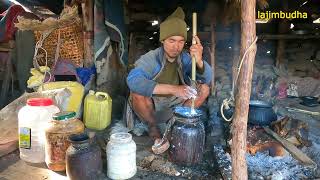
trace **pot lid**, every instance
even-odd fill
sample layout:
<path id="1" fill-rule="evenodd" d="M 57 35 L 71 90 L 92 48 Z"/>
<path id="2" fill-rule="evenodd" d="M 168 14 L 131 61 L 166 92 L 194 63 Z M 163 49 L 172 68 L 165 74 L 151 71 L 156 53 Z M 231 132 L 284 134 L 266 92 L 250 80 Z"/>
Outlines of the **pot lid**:
<path id="1" fill-rule="evenodd" d="M 272 104 L 268 102 L 259 100 L 252 100 L 249 102 L 249 106 L 259 107 L 270 108 L 272 107 Z"/>

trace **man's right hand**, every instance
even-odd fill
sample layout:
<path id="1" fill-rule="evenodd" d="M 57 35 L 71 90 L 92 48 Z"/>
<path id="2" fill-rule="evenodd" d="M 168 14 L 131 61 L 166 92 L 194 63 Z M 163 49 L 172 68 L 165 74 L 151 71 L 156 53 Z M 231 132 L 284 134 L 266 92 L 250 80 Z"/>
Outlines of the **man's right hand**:
<path id="1" fill-rule="evenodd" d="M 193 88 L 189 86 L 185 85 L 178 85 L 180 86 L 176 86 L 176 87 L 173 92 L 174 92 L 173 95 L 177 97 L 179 97 L 183 99 L 188 100 L 186 99 L 196 98 L 197 94 L 197 93 L 196 89 Z"/>

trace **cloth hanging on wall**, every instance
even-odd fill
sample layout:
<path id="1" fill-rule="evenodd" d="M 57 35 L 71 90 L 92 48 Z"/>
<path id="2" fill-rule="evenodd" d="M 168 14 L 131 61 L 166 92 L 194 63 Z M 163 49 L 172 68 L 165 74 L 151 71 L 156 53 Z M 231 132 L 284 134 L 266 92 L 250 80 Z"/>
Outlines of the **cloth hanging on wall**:
<path id="1" fill-rule="evenodd" d="M 0 15 L 0 42 L 5 42 L 11 39 L 13 39 L 15 32 L 17 29 L 14 24 L 17 20 L 17 16 L 25 12 L 23 8 L 21 6 L 17 5 L 13 5 L 6 11 L 1 14 Z"/>
<path id="2" fill-rule="evenodd" d="M 13 63 L 15 64 L 16 68 L 17 78 L 19 82 L 19 87 L 22 94 L 27 88 L 27 81 L 30 74 L 29 74 L 30 69 L 33 65 L 32 63 L 33 59 L 35 43 L 35 39 L 34 34 L 32 31 L 24 31 L 18 30 L 16 33 L 15 37 L 16 47 L 14 53 L 15 51 L 15 58 L 13 58 Z"/>
<path id="3" fill-rule="evenodd" d="M 102 0 L 95 0 L 94 15 L 94 45 L 95 61 L 99 61 L 106 57 L 107 55 L 108 46 L 110 46 L 110 40 L 114 41 L 119 43 L 119 54 L 120 60 L 122 65 L 126 66 L 128 57 L 127 42 L 126 32 L 124 20 L 124 13 L 122 1 Z M 99 63 L 95 66 L 102 66 Z M 96 68 L 99 69 L 99 67 Z"/>

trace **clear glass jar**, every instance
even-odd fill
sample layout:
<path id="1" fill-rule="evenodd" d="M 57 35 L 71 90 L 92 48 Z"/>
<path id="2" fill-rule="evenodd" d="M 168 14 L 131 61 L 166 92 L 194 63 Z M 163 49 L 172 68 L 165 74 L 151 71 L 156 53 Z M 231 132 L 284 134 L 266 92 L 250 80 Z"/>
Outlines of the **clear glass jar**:
<path id="1" fill-rule="evenodd" d="M 57 113 L 53 116 L 53 120 L 51 120 L 46 128 L 45 133 L 46 140 L 45 143 L 45 161 L 49 169 L 55 171 L 64 171 L 66 167 L 65 161 L 66 151 L 70 144 L 68 137 L 72 134 L 78 134 L 84 132 L 84 124 L 79 120 L 75 118 L 76 113 L 71 111 L 66 111 Z"/>
<path id="2" fill-rule="evenodd" d="M 137 170 L 136 163 L 136 145 L 134 141 L 132 139 L 132 135 L 128 133 L 116 133 L 111 135 L 110 140 L 107 145 L 107 151 L 106 149 L 107 157 L 107 174 L 109 178 L 114 179 L 128 179 L 134 176 Z"/>

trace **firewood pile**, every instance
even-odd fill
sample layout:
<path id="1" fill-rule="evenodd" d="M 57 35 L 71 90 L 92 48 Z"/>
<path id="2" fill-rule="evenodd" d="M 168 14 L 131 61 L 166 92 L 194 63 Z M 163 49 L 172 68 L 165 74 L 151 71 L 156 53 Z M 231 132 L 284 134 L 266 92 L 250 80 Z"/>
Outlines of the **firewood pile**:
<path id="1" fill-rule="evenodd" d="M 284 149 L 281 144 L 272 138 L 267 134 L 265 132 L 262 128 L 256 127 L 251 127 L 248 129 L 247 142 L 247 152 L 251 154 L 251 155 L 255 155 L 258 152 L 267 152 L 267 154 L 273 157 L 276 156 L 283 156 L 286 154 Z"/>
<path id="2" fill-rule="evenodd" d="M 291 151 L 287 150 L 282 144 L 271 136 L 260 126 L 248 126 L 247 141 L 247 160 L 249 175 L 249 179 L 308 179 L 312 179 L 317 176 L 316 170 L 316 166 L 306 166 L 294 157 Z M 312 145 L 312 143 L 309 137 L 309 128 L 307 123 L 303 121 L 285 116 L 285 117 L 273 122 L 270 126 L 271 129 L 282 138 L 288 141 L 301 149 L 308 148 Z M 224 179 L 231 179 L 231 152 L 222 148 L 222 146 L 215 145 L 213 149 L 219 169 Z"/>
<path id="3" fill-rule="evenodd" d="M 272 123 L 271 126 L 275 133 L 276 133 L 281 137 L 287 140 L 296 146 L 300 148 L 305 147 L 303 146 L 310 147 L 313 143 L 308 139 L 309 133 L 308 125 L 306 122 L 296 119 L 291 118 L 286 116 L 286 117 Z M 267 151 L 270 156 L 282 156 L 286 155 L 286 151 L 281 145 L 281 144 L 271 137 L 260 127 L 256 126 L 253 126 L 248 128 L 247 143 L 247 152 L 254 155 L 258 152 L 263 152 Z"/>
<path id="4" fill-rule="evenodd" d="M 312 142 L 308 139 L 309 131 L 308 125 L 306 122 L 296 119 L 291 118 L 287 116 L 271 124 L 275 132 L 285 139 L 286 139 L 290 142 L 299 147 L 307 146 L 307 147 L 311 146 Z"/>

